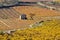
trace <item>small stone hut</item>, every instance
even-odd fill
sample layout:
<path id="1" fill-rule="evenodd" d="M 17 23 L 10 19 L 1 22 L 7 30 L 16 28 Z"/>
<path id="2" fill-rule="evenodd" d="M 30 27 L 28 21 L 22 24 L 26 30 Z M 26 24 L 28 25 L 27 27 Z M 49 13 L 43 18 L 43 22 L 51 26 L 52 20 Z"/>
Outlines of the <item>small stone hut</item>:
<path id="1" fill-rule="evenodd" d="M 21 20 L 26 20 L 27 19 L 27 15 L 25 14 L 21 14 L 20 17 Z"/>

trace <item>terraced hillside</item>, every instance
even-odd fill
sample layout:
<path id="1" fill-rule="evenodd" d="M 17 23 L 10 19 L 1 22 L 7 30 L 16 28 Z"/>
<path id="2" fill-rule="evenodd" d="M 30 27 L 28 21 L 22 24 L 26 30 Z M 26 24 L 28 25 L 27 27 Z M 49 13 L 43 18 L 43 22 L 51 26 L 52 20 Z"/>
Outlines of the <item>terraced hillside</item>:
<path id="1" fill-rule="evenodd" d="M 20 6 L 16 7 L 6 8 L 0 9 L 0 30 L 5 30 L 18 29 L 26 28 L 31 27 L 29 25 L 39 21 L 42 20 L 51 19 L 53 17 L 58 17 L 59 19 L 60 15 L 60 12 L 55 11 L 46 9 L 45 8 L 41 8 L 36 6 Z M 19 16 L 21 15 L 19 14 L 26 14 L 28 19 L 26 20 L 20 20 Z M 31 12 L 33 15 L 34 13 L 33 20 L 30 20 L 30 16 Z M 47 17 L 49 18 L 44 18 Z"/>
<path id="2" fill-rule="evenodd" d="M 17 12 L 12 8 L 3 8 L 1 9 L 0 10 L 0 18 L 4 19 L 4 18 L 8 19 L 6 18 L 19 18 L 17 17 L 21 14 Z"/>
<path id="3" fill-rule="evenodd" d="M 17 29 L 22 28 L 20 29 L 25 28 L 30 27 L 28 26 L 32 23 L 34 23 L 34 21 L 32 20 L 27 20 L 29 21 L 25 20 L 21 20 L 20 21 L 19 16 L 22 14 L 14 10 L 14 8 L 2 8 L 4 9 L 0 9 L 0 30 L 6 30 Z M 28 24 L 28 22 L 29 22 L 29 23 Z"/>
<path id="4" fill-rule="evenodd" d="M 12 30 L 13 28 L 13 30 L 17 29 L 21 29 L 28 28 L 30 24 L 34 23 L 34 21 L 32 20 L 25 20 L 13 19 L 4 19 L 6 20 L 2 19 L 0 21 L 0 30 Z"/>
<path id="5" fill-rule="evenodd" d="M 21 6 L 17 7 L 14 7 L 14 8 L 17 12 L 26 14 L 28 17 L 29 19 L 30 17 L 29 18 L 30 14 L 35 14 L 35 16 L 33 17 L 36 21 L 36 18 L 40 19 L 40 17 L 49 17 L 56 16 L 60 16 L 60 12 L 54 10 L 50 10 L 48 9 L 35 6 Z"/>
<path id="6" fill-rule="evenodd" d="M 38 15 L 38 16 L 60 16 L 60 12 L 59 12 L 52 10 L 47 9 L 35 6 L 21 6 L 17 7 L 14 7 L 15 10 L 20 13 L 30 14 L 31 13 Z M 45 15 L 43 15 L 43 14 L 44 14 Z"/>
<path id="7" fill-rule="evenodd" d="M 58 20 L 59 19 L 54 19 L 52 20 L 46 20 L 42 22 L 40 20 L 39 25 L 40 26 L 34 26 L 31 28 L 23 30 L 19 30 L 11 31 L 10 34 L 6 33 L 0 32 L 0 40 L 60 40 L 60 19 Z"/>
<path id="8" fill-rule="evenodd" d="M 4 9 L 0 9 L 0 30 L 9 30 L 14 29 L 25 28 L 25 27 L 28 28 L 26 27 L 32 23 L 35 23 L 33 22 L 35 21 L 31 20 L 26 21 L 28 20 L 23 21 L 25 20 L 20 20 L 19 17 L 21 14 L 22 13 L 19 13 L 12 8 L 2 8 Z M 30 21 L 31 21 L 31 22 L 30 23 Z M 29 23 L 28 24 L 28 22 L 29 22 Z"/>

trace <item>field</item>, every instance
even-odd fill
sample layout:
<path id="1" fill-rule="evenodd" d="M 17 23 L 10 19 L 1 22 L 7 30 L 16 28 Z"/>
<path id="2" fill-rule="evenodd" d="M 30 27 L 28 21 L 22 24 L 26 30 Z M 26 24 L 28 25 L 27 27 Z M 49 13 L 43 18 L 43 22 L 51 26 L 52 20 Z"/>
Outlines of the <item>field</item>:
<path id="1" fill-rule="evenodd" d="M 38 6 L 39 7 L 35 6 L 21 6 L 19 7 L 14 7 L 14 9 L 18 12 L 22 14 L 26 14 L 28 18 L 30 18 L 30 14 L 34 14 L 35 16 L 34 15 L 34 20 L 37 20 L 38 19 L 39 21 L 40 17 L 51 17 L 56 16 L 60 16 L 60 12 L 54 10 L 50 10 L 45 8 L 42 8 Z M 43 9 L 44 9 L 44 10 L 43 11 Z"/>
<path id="2" fill-rule="evenodd" d="M 43 8 L 36 6 L 17 6 L 19 7 L 6 8 L 0 9 L 0 30 L 9 30 L 16 29 L 29 28 L 29 25 L 32 24 L 33 24 L 42 20 L 52 19 L 55 18 L 60 19 L 59 16 L 60 18 L 60 12 L 59 11 L 51 10 L 44 8 Z M 26 20 L 22 20 L 18 17 L 22 14 L 26 14 L 28 19 Z M 30 16 L 31 14 L 35 15 L 33 16 L 33 20 L 32 21 Z"/>
<path id="3" fill-rule="evenodd" d="M 60 11 L 52 10 L 48 10 L 50 9 L 43 8 L 39 6 L 14 6 L 16 7 L 5 8 L 1 8 L 0 11 L 0 40 L 60 40 Z M 26 14 L 27 18 L 26 20 L 20 19 L 21 14 Z"/>
<path id="4" fill-rule="evenodd" d="M 6 33 L 0 32 L 0 40 L 60 40 L 60 19 L 54 19 L 50 20 L 40 21 L 38 25 L 36 26 L 32 26 L 32 27 L 27 29 L 21 30 L 10 31 L 9 35 L 8 33 Z M 35 25 L 35 24 L 34 23 L 34 25 Z"/>

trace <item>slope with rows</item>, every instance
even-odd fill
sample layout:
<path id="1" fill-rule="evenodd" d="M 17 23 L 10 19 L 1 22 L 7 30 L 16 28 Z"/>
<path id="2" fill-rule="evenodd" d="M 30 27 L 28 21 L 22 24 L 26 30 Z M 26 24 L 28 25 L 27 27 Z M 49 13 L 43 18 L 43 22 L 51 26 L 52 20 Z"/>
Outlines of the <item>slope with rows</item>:
<path id="1" fill-rule="evenodd" d="M 39 16 L 60 16 L 60 12 L 54 11 L 55 10 L 50 10 L 48 9 L 35 6 L 20 6 L 18 7 L 14 7 L 14 9 L 20 13 L 30 14 L 31 13 L 35 14 Z"/>
<path id="2" fill-rule="evenodd" d="M 7 39 L 12 40 L 60 40 L 60 20 L 56 20 L 55 19 L 51 20 L 46 20 L 42 22 L 42 25 L 40 25 L 41 24 L 41 20 L 40 23 L 39 25 L 41 26 L 36 26 L 37 27 L 33 26 L 32 28 L 20 30 L 11 31 L 10 33 L 12 33 L 10 35 L 6 33 L 0 34 L 0 39 L 3 40 L 9 40 Z M 3 35 L 3 36 L 2 37 L 2 35 Z"/>
<path id="3" fill-rule="evenodd" d="M 30 27 L 30 24 L 32 24 L 41 20 L 50 19 L 49 17 L 56 17 L 56 16 L 60 17 L 60 12 L 54 11 L 53 10 L 48 10 L 49 9 L 41 8 L 36 6 L 34 7 L 34 6 L 18 6 L 18 7 L 13 7 L 13 8 L 3 8 L 3 9 L 0 9 L 0 22 L 3 23 L 3 25 L 1 24 L 0 25 L 2 25 L 2 28 L 1 28 L 2 30 L 21 29 L 21 28 L 27 28 Z M 22 20 L 19 17 L 22 14 L 26 14 L 28 19 L 27 20 Z M 30 18 L 30 14 L 32 13 L 32 14 L 35 14 L 35 16 L 33 17 L 34 20 L 31 20 L 29 19 Z M 48 17 L 48 18 L 45 18 L 45 17 Z M 43 17 L 41 18 L 41 17 Z M 4 25 L 6 25 L 4 26 Z M 1 27 L 1 26 L 0 26 Z M 4 28 L 3 28 L 4 27 Z"/>
<path id="4" fill-rule="evenodd" d="M 50 10 L 45 8 L 42 8 L 38 6 L 39 7 L 35 6 L 21 6 L 17 7 L 13 7 L 17 12 L 22 13 L 27 15 L 28 19 L 30 18 L 30 14 L 34 14 L 33 19 L 36 20 L 36 21 L 41 19 L 41 17 L 51 17 L 60 16 L 60 12 L 54 10 Z"/>
<path id="5" fill-rule="evenodd" d="M 18 18 L 20 14 L 21 13 L 16 12 L 13 8 L 4 8 L 0 9 L 0 18 L 4 19 L 5 18 Z"/>

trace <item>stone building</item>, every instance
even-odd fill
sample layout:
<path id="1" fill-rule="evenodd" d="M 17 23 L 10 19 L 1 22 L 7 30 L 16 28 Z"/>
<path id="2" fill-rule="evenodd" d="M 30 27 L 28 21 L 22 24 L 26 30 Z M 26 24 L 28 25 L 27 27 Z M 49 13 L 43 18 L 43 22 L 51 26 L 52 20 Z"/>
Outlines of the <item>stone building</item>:
<path id="1" fill-rule="evenodd" d="M 22 20 L 26 20 L 27 18 L 26 14 L 21 14 L 19 18 Z"/>

